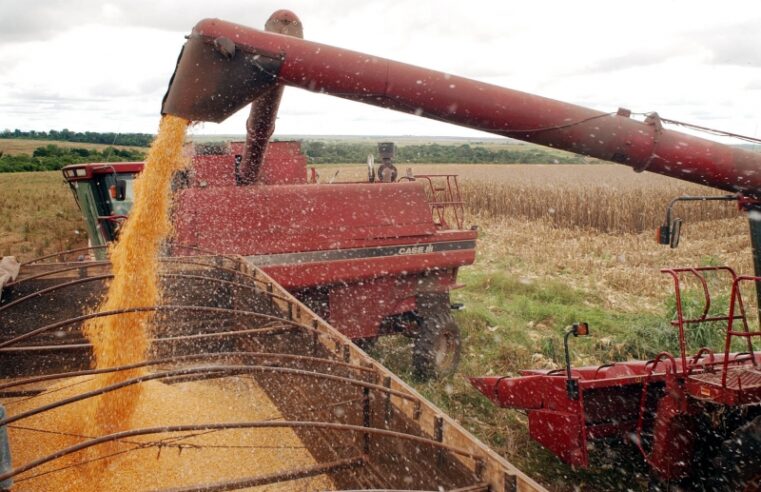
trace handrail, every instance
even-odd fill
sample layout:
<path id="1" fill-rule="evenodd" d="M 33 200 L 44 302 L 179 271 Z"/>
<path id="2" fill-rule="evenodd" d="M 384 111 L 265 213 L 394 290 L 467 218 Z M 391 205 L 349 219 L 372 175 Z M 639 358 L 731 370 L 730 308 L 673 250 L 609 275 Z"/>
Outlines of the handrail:
<path id="1" fill-rule="evenodd" d="M 695 367 L 697 367 L 698 363 L 704 354 L 708 354 L 710 358 L 708 365 L 712 367 L 715 363 L 715 354 L 713 350 L 707 347 L 702 347 L 696 354 L 689 363 L 686 373 L 688 377 L 692 372 Z M 706 365 L 705 363 L 702 363 L 702 365 L 705 370 Z"/>
<path id="2" fill-rule="evenodd" d="M 711 296 L 704 274 L 706 272 L 726 272 L 730 274 L 734 285 L 738 276 L 732 268 L 725 266 L 708 266 L 703 267 L 665 268 L 660 270 L 662 273 L 671 275 L 674 285 L 677 315 L 677 319 L 670 323 L 678 328 L 679 345 L 683 371 L 688 367 L 687 358 L 687 352 L 685 332 L 685 325 L 710 322 L 715 321 L 727 321 L 730 326 L 734 316 L 734 301 L 732 301 L 730 308 L 730 313 L 726 316 L 708 316 L 711 305 Z M 702 314 L 697 318 L 689 319 L 685 319 L 683 310 L 680 278 L 683 273 L 687 273 L 697 278 L 702 287 L 704 298 L 704 305 Z M 741 311 L 741 317 L 745 317 L 744 309 L 740 300 Z"/>
<path id="3" fill-rule="evenodd" d="M 761 281 L 761 277 L 749 276 L 741 276 L 735 278 L 732 285 L 732 289 L 730 297 L 730 302 L 729 319 L 727 327 L 727 333 L 725 338 L 724 355 L 724 359 L 722 367 L 722 380 L 721 387 L 726 389 L 729 365 L 729 356 L 731 345 L 731 340 L 733 336 L 738 336 L 745 337 L 748 345 L 748 352 L 750 355 L 750 359 L 754 367 L 758 366 L 756 361 L 751 338 L 755 336 L 761 337 L 761 331 L 751 332 L 748 325 L 744 310 L 740 288 L 740 282 L 757 282 Z M 733 328 L 735 304 L 738 304 L 743 316 L 743 332 L 735 332 Z"/>
<path id="4" fill-rule="evenodd" d="M 451 229 L 452 227 L 447 220 L 447 211 L 451 210 L 457 229 L 462 229 L 464 224 L 464 203 L 461 199 L 459 185 L 456 174 L 417 174 L 412 176 L 405 176 L 399 179 L 401 180 L 413 181 L 418 179 L 427 181 L 429 204 L 434 221 L 438 225 L 445 229 Z M 439 188 L 436 184 L 440 184 Z"/>

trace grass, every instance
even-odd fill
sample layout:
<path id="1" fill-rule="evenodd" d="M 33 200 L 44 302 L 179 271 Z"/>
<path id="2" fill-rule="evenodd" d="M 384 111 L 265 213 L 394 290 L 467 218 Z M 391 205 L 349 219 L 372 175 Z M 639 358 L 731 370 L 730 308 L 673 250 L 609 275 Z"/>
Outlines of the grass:
<path id="1" fill-rule="evenodd" d="M 60 172 L 31 172 L 29 173 L 0 173 L 0 256 L 14 255 L 24 260 L 54 252 L 86 245 L 87 241 L 84 224 L 71 192 Z"/>
<path id="2" fill-rule="evenodd" d="M 90 143 L 46 140 L 24 139 L 0 139 L 0 152 L 7 155 L 27 154 L 31 155 L 36 148 L 45 146 L 51 144 L 65 148 L 80 148 L 100 150 L 110 147 L 121 149 L 137 150 L 142 152 L 146 151 L 146 147 L 129 146 L 100 144 Z"/>
<path id="3" fill-rule="evenodd" d="M 427 397 L 503 456 L 530 475 L 542 477 L 542 482 L 553 490 L 566 490 L 570 475 L 574 484 L 585 483 L 598 490 L 613 490 L 619 488 L 620 480 L 609 473 L 610 462 L 599 463 L 603 466 L 584 473 L 575 472 L 527 437 L 527 416 L 517 411 L 499 409 L 472 388 L 466 377 L 480 375 L 519 375 L 520 370 L 530 368 L 556 368 L 561 366 L 564 355 L 562 337 L 567 326 L 576 321 L 589 321 L 594 337 L 573 339 L 573 365 L 592 364 L 602 360 L 620 360 L 629 358 L 630 343 L 641 338 L 648 345 L 642 348 L 650 354 L 659 352 L 658 340 L 667 328 L 662 318 L 656 315 L 609 311 L 601 306 L 602 300 L 556 280 L 531 280 L 514 277 L 504 272 L 486 272 L 477 267 L 462 270 L 460 279 L 467 286 L 454 295 L 455 302 L 465 302 L 465 309 L 455 314 L 462 333 L 463 353 L 457 373 L 447 380 L 420 383 L 413 380 L 409 359 L 410 341 L 399 337 L 382 340 L 371 354 L 411 383 Z M 629 472 L 639 476 L 640 482 L 628 483 L 630 487 L 645 487 L 645 467 L 635 466 Z"/>

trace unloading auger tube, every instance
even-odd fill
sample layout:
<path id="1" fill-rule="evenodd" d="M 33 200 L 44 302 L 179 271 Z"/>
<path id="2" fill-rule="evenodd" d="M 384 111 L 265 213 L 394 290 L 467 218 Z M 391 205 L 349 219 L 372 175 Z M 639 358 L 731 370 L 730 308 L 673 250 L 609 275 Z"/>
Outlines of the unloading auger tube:
<path id="1" fill-rule="evenodd" d="M 172 114 L 196 121 L 221 121 L 280 85 L 288 85 L 404 112 L 626 165 L 638 171 L 649 171 L 741 194 L 754 199 L 761 198 L 761 155 L 664 128 L 655 113 L 642 121 L 631 119 L 629 111 L 621 109 L 614 113 L 606 113 L 453 75 L 275 33 L 262 31 L 215 19 L 205 19 L 195 26 L 184 47 L 163 103 L 162 114 Z"/>

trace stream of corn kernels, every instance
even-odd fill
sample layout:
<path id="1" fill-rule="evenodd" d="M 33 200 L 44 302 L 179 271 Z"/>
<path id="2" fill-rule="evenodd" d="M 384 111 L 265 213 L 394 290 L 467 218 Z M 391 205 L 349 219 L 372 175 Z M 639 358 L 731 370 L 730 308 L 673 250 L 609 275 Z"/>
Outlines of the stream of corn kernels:
<path id="1" fill-rule="evenodd" d="M 173 174 L 185 166 L 182 151 L 188 120 L 168 115 L 162 118 L 157 136 L 151 147 L 143 170 L 134 183 L 135 200 L 130 215 L 110 253 L 113 275 L 106 297 L 99 310 L 106 311 L 155 306 L 160 301 L 157 274 L 159 249 L 170 230 L 169 209 L 171 196 L 169 190 Z M 105 368 L 143 361 L 149 348 L 151 312 L 135 312 L 97 318 L 85 325 L 85 334 L 92 343 L 96 367 Z M 107 434 L 120 431 L 130 420 L 142 387 L 139 383 L 112 394 L 105 395 L 94 400 L 95 410 L 94 428 L 90 434 Z M 137 376 L 141 370 L 108 373 L 98 378 L 103 386 L 113 384 Z"/>

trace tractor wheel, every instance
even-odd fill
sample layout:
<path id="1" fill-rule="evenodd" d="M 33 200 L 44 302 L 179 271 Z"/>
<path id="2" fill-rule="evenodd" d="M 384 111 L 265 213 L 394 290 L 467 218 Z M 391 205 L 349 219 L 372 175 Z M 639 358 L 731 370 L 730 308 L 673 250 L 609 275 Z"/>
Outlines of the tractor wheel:
<path id="1" fill-rule="evenodd" d="M 367 337 L 369 338 L 354 339 L 353 342 L 361 349 L 366 352 L 372 350 L 377 343 L 378 337 Z"/>
<path id="2" fill-rule="evenodd" d="M 459 328 L 450 313 L 444 313 L 432 314 L 422 319 L 413 348 L 413 355 L 412 359 L 414 375 L 421 380 L 428 380 L 432 378 L 439 378 L 451 375 L 456 369 L 460 359 L 461 345 Z"/>
<path id="3" fill-rule="evenodd" d="M 720 491 L 732 491 L 755 492 L 761 491 L 761 415 L 757 417 L 733 432 L 728 439 L 723 442 L 716 461 L 713 490 Z"/>

